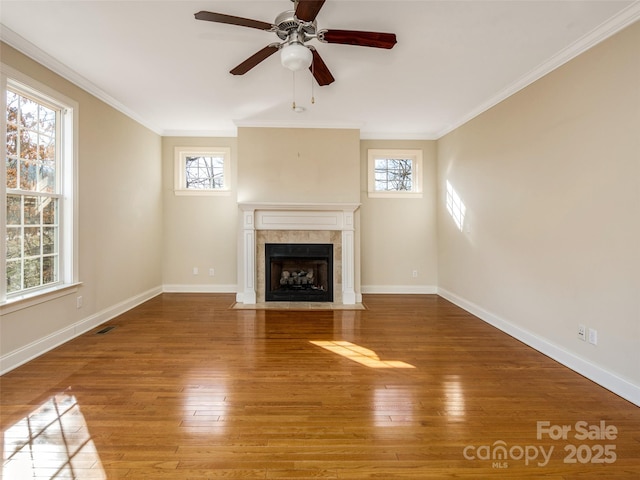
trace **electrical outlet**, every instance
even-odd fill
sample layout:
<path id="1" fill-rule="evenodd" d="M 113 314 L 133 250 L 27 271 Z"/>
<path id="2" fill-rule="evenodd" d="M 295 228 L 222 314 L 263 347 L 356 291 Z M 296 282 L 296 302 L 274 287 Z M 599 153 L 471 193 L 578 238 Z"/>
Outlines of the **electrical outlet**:
<path id="1" fill-rule="evenodd" d="M 418 270 L 413 270 L 412 272 L 412 276 L 413 278 L 417 278 L 418 276 Z"/>
<path id="2" fill-rule="evenodd" d="M 597 345 L 597 330 L 590 328 L 588 330 L 588 339 L 589 343 L 594 344 L 592 345 Z"/>
<path id="3" fill-rule="evenodd" d="M 199 274 L 199 270 L 198 267 L 193 267 L 193 275 L 197 275 Z"/>
<path id="4" fill-rule="evenodd" d="M 585 325 L 580 324 L 578 327 L 578 338 L 583 341 L 586 341 L 586 329 Z"/>
<path id="5" fill-rule="evenodd" d="M 209 276 L 213 276 L 215 275 L 215 271 L 214 268 L 209 268 Z"/>
<path id="6" fill-rule="evenodd" d="M 78 296 L 77 299 L 77 309 L 78 309 L 82 308 L 83 304 L 83 298 L 82 296 Z"/>

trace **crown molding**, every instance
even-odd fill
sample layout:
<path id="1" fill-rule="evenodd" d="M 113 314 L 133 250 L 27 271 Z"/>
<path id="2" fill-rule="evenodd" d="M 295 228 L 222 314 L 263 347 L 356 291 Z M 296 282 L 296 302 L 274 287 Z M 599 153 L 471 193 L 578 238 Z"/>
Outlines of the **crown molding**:
<path id="1" fill-rule="evenodd" d="M 451 124 L 437 134 L 436 140 L 458 128 L 531 84 L 583 53 L 640 19 L 640 0 L 637 1 L 625 8 L 590 32 L 556 54 L 533 70 L 493 96 L 462 117 L 458 121 Z"/>
<path id="2" fill-rule="evenodd" d="M 457 120 L 438 132 L 409 133 L 401 134 L 390 132 L 373 132 L 361 131 L 361 139 L 431 140 L 436 140 L 458 128 L 566 63 L 640 19 L 640 0 L 636 1 L 567 47 L 509 86 L 500 91 Z M 162 130 L 108 94 L 93 83 L 5 26 L 0 23 L 0 40 L 82 89 L 154 132 L 162 136 L 237 137 L 237 130 L 221 131 L 198 131 Z M 355 129 L 362 130 L 363 123 L 335 124 L 328 122 L 301 124 L 302 123 L 233 120 L 236 127 L 318 128 Z"/>
<path id="3" fill-rule="evenodd" d="M 377 132 L 361 131 L 360 138 L 362 140 L 436 140 L 438 138 L 437 134 L 432 132 L 412 133 L 384 132 Z"/>
<path id="4" fill-rule="evenodd" d="M 237 137 L 237 129 L 230 130 L 164 130 L 160 133 L 164 137 L 224 137 L 233 138 Z"/>
<path id="5" fill-rule="evenodd" d="M 298 122 L 268 121 L 234 120 L 235 127 L 250 127 L 273 128 L 298 128 L 321 129 L 351 129 L 360 130 L 363 124 L 359 122 L 347 122 L 343 123 L 326 121 L 310 121 Z"/>
<path id="6" fill-rule="evenodd" d="M 0 40 L 70 82 L 147 128 L 161 136 L 163 132 L 156 126 L 105 92 L 93 83 L 27 40 L 4 25 L 0 24 Z"/>

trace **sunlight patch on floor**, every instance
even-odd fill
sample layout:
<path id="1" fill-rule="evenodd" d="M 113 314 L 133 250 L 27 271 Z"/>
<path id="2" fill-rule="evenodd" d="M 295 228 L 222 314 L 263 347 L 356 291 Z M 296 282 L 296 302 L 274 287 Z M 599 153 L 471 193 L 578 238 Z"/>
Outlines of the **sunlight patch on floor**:
<path id="1" fill-rule="evenodd" d="M 377 354 L 373 351 L 347 341 L 310 341 L 310 343 L 366 366 L 373 368 L 398 368 L 411 369 L 416 367 L 410 364 L 401 361 L 393 360 L 381 360 Z"/>
<path id="2" fill-rule="evenodd" d="M 90 478 L 98 480 L 105 480 L 107 476 L 103 469 L 99 456 L 76 398 L 68 390 L 50 397 L 28 415 L 18 421 L 3 432 L 0 442 L 4 444 L 3 453 L 3 465 L 0 478 L 11 479 L 42 478 Z"/>

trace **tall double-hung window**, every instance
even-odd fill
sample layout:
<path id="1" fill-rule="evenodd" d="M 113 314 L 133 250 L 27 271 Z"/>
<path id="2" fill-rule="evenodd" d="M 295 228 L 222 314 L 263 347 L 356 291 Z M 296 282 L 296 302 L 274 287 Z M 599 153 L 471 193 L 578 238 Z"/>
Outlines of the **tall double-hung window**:
<path id="1" fill-rule="evenodd" d="M 2 126 L 5 134 L 4 165 L 2 187 L 5 207 L 2 213 L 4 231 L 2 237 L 2 264 L 3 278 L 0 302 L 4 303 L 52 292 L 73 284 L 76 280 L 74 264 L 74 172 L 73 123 L 74 103 L 44 86 L 32 86 L 35 82 L 21 81 L 4 74 L 7 68 L 3 66 L 2 87 L 4 110 Z"/>

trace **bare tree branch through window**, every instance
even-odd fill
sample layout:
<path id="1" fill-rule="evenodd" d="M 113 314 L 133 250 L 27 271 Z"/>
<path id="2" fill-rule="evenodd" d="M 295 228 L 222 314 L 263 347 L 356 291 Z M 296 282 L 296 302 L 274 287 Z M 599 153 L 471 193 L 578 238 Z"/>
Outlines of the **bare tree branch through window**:
<path id="1" fill-rule="evenodd" d="M 413 163 L 411 159 L 375 159 L 375 181 L 376 191 L 412 191 L 413 169 Z"/>
<path id="2" fill-rule="evenodd" d="M 219 189 L 224 187 L 224 157 L 202 156 L 188 156 L 185 160 L 185 176 L 187 189 Z"/>

